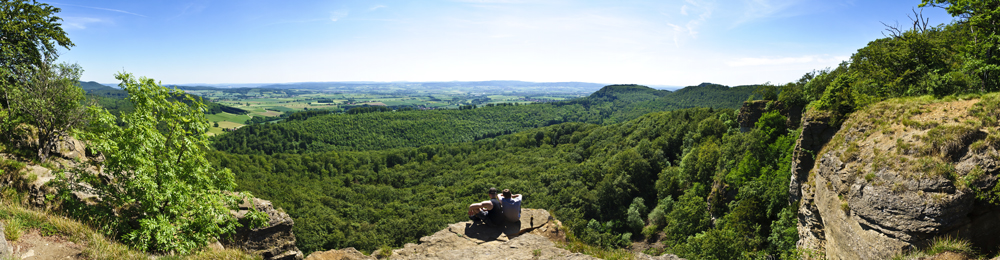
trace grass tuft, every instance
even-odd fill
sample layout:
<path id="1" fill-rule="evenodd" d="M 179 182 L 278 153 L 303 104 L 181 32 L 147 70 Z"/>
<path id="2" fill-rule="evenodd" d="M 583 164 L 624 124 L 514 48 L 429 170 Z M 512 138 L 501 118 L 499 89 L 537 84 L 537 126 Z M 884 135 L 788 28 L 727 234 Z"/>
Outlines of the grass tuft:
<path id="1" fill-rule="evenodd" d="M 976 253 L 972 246 L 971 242 L 967 240 L 950 237 L 937 237 L 932 240 L 932 244 L 927 252 L 932 255 L 947 252 L 962 253 L 960 254 L 972 255 Z"/>
<path id="2" fill-rule="evenodd" d="M 926 143 L 921 152 L 926 155 L 937 155 L 943 158 L 947 157 L 955 153 L 959 150 L 967 143 L 972 140 L 979 131 L 975 128 L 965 125 L 942 125 L 929 130 L 926 135 L 919 138 Z"/>
<path id="3" fill-rule="evenodd" d="M 947 237 L 936 237 L 931 241 L 931 245 L 921 250 L 911 252 L 904 254 L 898 254 L 891 259 L 898 260 L 925 259 L 932 259 L 937 255 L 948 252 L 960 254 L 966 257 L 961 259 L 978 259 L 978 253 L 973 247 L 970 241 L 963 239 L 954 238 L 945 236 Z"/>

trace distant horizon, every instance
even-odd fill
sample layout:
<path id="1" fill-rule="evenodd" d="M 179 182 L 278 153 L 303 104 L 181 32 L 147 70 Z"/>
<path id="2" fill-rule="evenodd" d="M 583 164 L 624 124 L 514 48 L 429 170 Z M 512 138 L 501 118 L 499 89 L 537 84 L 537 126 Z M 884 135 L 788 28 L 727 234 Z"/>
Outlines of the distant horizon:
<path id="1" fill-rule="evenodd" d="M 454 81 L 318 81 L 296 82 L 270 83 L 160 83 L 165 86 L 212 87 L 228 88 L 223 86 L 232 86 L 230 88 L 242 88 L 249 84 L 248 88 L 273 85 L 288 85 L 308 83 L 330 83 L 361 84 L 371 83 L 380 84 L 405 83 L 444 83 L 479 82 L 489 82 L 498 81 L 515 82 L 538 83 L 581 83 L 601 85 L 607 86 L 612 85 L 627 85 L 631 84 L 649 87 L 656 89 L 679 89 L 687 87 L 697 86 L 701 84 L 717 84 L 710 82 L 704 82 L 696 84 L 684 86 L 662 85 L 654 85 L 631 83 L 604 83 L 594 82 L 572 81 L 551 81 L 553 82 L 539 81 L 509 80 L 482 80 L 460 81 Z M 87 80 L 81 80 L 81 82 L 94 82 L 98 84 L 115 87 L 121 82 L 109 83 Z M 725 85 L 731 87 L 737 87 L 735 86 Z"/>

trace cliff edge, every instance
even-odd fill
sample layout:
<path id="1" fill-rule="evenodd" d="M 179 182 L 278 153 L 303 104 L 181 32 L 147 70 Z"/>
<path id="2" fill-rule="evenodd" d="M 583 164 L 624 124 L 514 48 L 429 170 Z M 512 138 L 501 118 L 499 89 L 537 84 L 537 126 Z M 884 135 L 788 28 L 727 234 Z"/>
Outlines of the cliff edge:
<path id="1" fill-rule="evenodd" d="M 799 203 L 799 247 L 823 254 L 829 259 L 884 259 L 929 246 L 934 238 L 949 237 L 970 241 L 976 248 L 992 250 L 1000 246 L 1000 207 L 990 201 L 998 201 L 997 180 L 1000 173 L 1000 95 L 993 94 L 974 99 L 935 100 L 928 97 L 891 100 L 873 105 L 854 113 L 816 155 L 814 165 L 797 171 L 809 170 L 805 180 L 793 174 L 801 196 Z M 804 128 L 803 138 L 810 137 Z"/>

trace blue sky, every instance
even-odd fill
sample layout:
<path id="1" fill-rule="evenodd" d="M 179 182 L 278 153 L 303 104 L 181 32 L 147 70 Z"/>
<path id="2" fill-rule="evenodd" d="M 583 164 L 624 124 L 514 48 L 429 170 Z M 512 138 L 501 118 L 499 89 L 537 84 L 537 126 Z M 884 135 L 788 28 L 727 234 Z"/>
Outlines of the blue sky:
<path id="1" fill-rule="evenodd" d="M 872 40 L 882 37 L 883 23 L 906 25 L 918 1 L 803 0 L 661 1 L 479 0 L 425 1 L 263 1 L 259 0 L 87 1 L 61 0 L 47 3 L 62 9 L 63 27 L 77 46 L 61 52 L 60 61 L 80 64 L 85 70 L 82 80 L 115 83 L 113 74 L 124 70 L 137 75 L 150 77 L 168 84 L 271 83 L 333 81 L 464 81 L 481 80 L 570 81 L 685 86 L 708 82 L 730 85 L 789 82 L 812 70 L 835 66 Z M 939 8 L 925 8 L 922 13 L 934 24 L 948 23 L 953 19 Z"/>

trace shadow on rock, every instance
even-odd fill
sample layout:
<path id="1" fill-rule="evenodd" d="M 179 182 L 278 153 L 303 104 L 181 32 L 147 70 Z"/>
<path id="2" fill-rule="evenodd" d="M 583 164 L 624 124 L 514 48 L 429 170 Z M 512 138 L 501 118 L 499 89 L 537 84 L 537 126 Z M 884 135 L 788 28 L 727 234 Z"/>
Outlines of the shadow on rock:
<path id="1" fill-rule="evenodd" d="M 522 232 L 520 220 L 515 222 L 508 222 L 503 225 L 490 226 L 479 222 L 466 222 L 465 224 L 464 235 L 470 238 L 480 240 L 485 242 L 497 240 L 504 234 L 508 239 L 518 236 Z"/>

